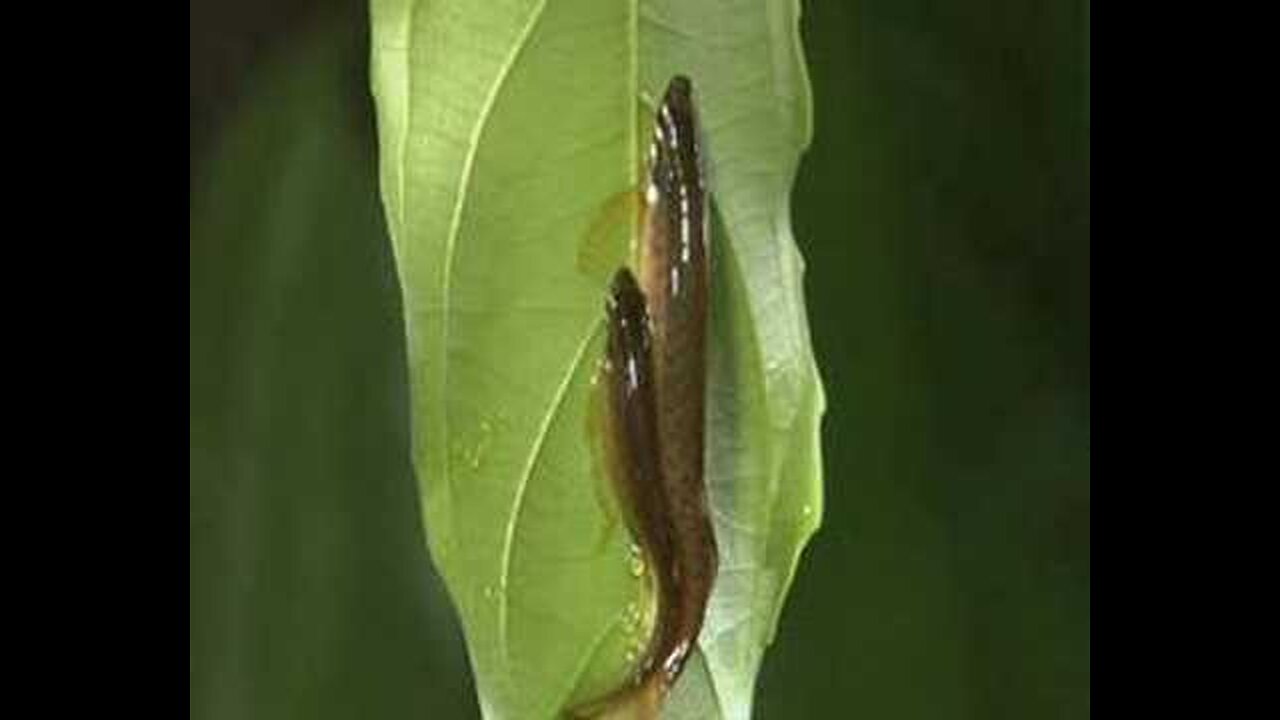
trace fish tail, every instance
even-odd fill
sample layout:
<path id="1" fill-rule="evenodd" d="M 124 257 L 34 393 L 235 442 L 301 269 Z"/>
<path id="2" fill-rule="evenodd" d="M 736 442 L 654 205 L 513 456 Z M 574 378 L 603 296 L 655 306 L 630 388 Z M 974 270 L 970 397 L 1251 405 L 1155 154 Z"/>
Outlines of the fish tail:
<path id="1" fill-rule="evenodd" d="M 639 682 L 627 685 L 597 700 L 582 706 L 569 715 L 577 720 L 659 720 L 662 702 L 666 693 L 666 688 L 659 673 L 650 673 Z"/>

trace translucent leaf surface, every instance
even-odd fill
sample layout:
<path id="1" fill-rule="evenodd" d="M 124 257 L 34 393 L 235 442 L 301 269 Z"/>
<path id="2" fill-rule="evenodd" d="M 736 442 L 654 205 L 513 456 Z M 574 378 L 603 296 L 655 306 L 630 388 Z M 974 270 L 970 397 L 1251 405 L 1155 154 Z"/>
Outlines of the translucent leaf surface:
<path id="1" fill-rule="evenodd" d="M 586 408 L 602 341 L 604 281 L 578 264 L 582 244 L 621 194 L 639 187 L 652 101 L 676 72 L 692 77 L 702 117 L 717 217 L 713 231 L 713 290 L 708 423 L 708 479 L 722 557 L 721 571 L 696 656 L 667 709 L 671 717 L 749 717 L 755 677 L 804 544 L 821 521 L 819 427 L 824 401 L 809 342 L 802 291 L 802 262 L 790 233 L 789 193 L 799 158 L 810 137 L 810 95 L 799 44 L 797 0 L 722 2 L 603 2 L 599 0 L 498 0 L 486 3 L 373 0 L 372 79 L 378 114 L 383 197 L 404 297 L 412 389 L 414 459 L 430 550 L 461 616 L 484 715 L 495 718 L 550 718 L 624 679 L 644 630 L 634 617 L 651 603 L 626 537 L 601 497 L 590 451 Z"/>

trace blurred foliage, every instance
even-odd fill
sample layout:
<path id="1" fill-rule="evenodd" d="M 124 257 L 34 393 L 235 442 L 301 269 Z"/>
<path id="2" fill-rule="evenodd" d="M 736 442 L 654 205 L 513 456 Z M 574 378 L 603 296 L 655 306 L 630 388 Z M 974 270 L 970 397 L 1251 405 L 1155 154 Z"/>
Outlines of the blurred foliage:
<path id="1" fill-rule="evenodd" d="M 1080 4 L 897 2 L 805 3 L 804 36 L 815 98 L 814 143 L 801 164 L 792 221 L 808 266 L 806 292 L 829 408 L 823 428 L 827 493 L 824 525 L 809 549 L 760 680 L 758 717 L 1076 718 L 1089 716 L 1090 541 L 1088 5 Z M 220 111 L 206 144 L 193 145 L 190 253 L 190 701 L 192 718 L 478 717 L 458 625 L 427 562 L 410 465 L 400 304 L 378 200 L 367 68 L 367 26 L 343 16 L 314 30 L 289 26 Z"/>
<path id="2" fill-rule="evenodd" d="M 358 68 L 364 50 L 359 38 L 330 28 L 298 38 L 285 57 L 264 67 L 224 131 L 214 157 L 193 178 L 190 264 L 190 434 L 190 701 L 192 718 L 303 718 L 402 717 L 441 701 L 468 710 L 474 702 L 453 618 L 426 561 L 409 458 L 404 358 L 399 302 L 376 189 L 372 126 Z"/>

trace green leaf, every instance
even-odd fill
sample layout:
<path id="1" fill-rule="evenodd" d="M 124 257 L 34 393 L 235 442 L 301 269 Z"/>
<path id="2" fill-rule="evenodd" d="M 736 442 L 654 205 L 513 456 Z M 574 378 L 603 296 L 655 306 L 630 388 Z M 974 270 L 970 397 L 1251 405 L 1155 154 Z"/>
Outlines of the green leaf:
<path id="1" fill-rule="evenodd" d="M 402 285 L 412 389 L 414 458 L 430 550 L 462 620 L 482 709 L 489 718 L 545 718 L 613 687 L 630 669 L 629 652 L 645 633 L 634 617 L 654 602 L 607 503 L 600 502 L 586 413 L 593 374 L 602 351 L 604 280 L 577 263 L 583 243 L 619 195 L 639 187 L 653 101 L 676 72 L 691 76 L 701 111 L 714 201 L 712 337 L 709 392 L 708 479 L 721 554 L 721 570 L 698 651 L 667 708 L 669 717 L 749 717 L 754 682 L 804 545 L 819 525 L 822 509 L 819 425 L 825 403 L 809 340 L 802 289 L 803 263 L 791 234 L 789 194 L 799 158 L 810 137 L 810 93 L 798 36 L 798 0 L 607 2 L 596 0 L 502 0 L 486 3 L 373 0 L 372 80 L 379 126 L 383 199 Z"/>

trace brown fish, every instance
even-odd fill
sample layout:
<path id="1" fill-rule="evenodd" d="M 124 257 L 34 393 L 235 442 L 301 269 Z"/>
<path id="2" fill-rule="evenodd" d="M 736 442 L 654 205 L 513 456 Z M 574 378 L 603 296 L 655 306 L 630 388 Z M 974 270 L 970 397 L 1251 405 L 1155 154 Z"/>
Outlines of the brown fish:
<path id="1" fill-rule="evenodd" d="M 656 659 L 666 685 L 674 684 L 700 632 L 717 569 L 718 555 L 708 508 L 705 478 L 706 367 L 709 288 L 708 218 L 698 123 L 689 79 L 679 75 L 671 80 L 658 110 L 649 157 L 649 182 L 640 267 L 641 283 L 653 325 L 653 367 L 662 479 L 665 488 L 667 519 L 673 547 L 669 587 L 659 589 Z"/>
<path id="2" fill-rule="evenodd" d="M 634 717 L 656 717 L 658 705 L 679 677 L 701 630 L 718 566 L 718 553 L 708 507 L 705 480 L 706 363 L 709 293 L 706 194 L 690 80 L 679 75 L 670 82 L 657 115 L 650 155 L 639 285 L 628 269 L 619 270 L 614 278 L 607 307 L 609 328 L 604 379 L 605 403 L 603 434 L 609 473 L 620 496 L 629 529 L 646 556 L 657 587 L 657 612 L 653 633 L 634 685 L 627 686 L 595 706 L 614 716 L 623 707 Z"/>

